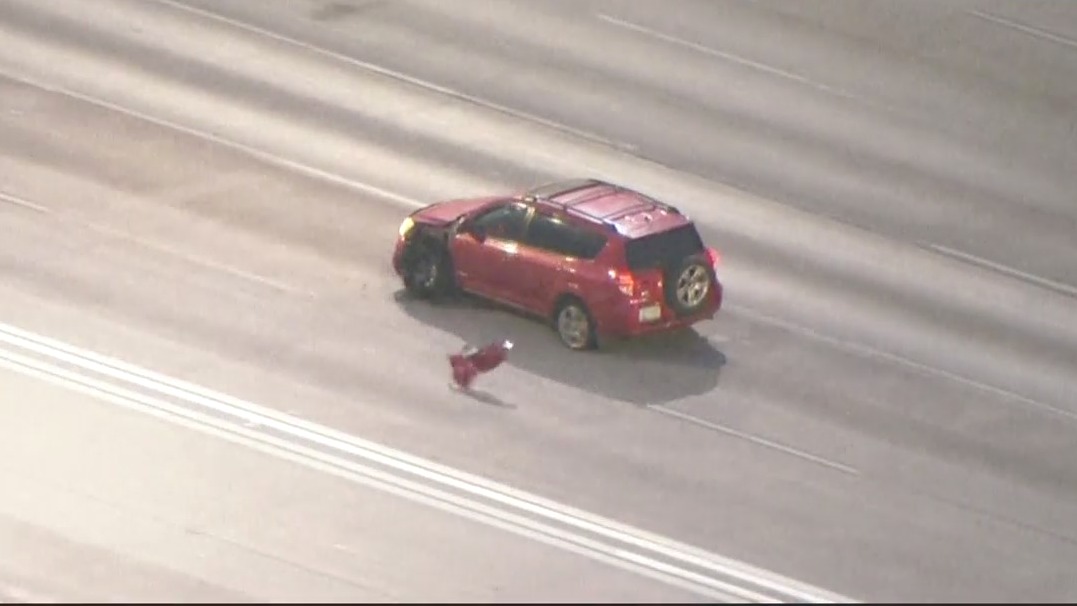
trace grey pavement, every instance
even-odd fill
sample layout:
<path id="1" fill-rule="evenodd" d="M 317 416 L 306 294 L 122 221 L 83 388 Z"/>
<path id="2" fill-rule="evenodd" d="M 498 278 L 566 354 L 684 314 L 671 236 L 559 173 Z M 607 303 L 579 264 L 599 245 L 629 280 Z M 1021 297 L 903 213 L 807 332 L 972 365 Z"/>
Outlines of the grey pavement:
<path id="1" fill-rule="evenodd" d="M 865 601 L 1072 601 L 1077 596 L 1077 10 L 1064 3 L 882 2 L 8 2 L 0 4 L 0 320 L 116 356 Z M 402 299 L 388 259 L 398 223 L 418 203 L 458 196 L 511 190 L 557 177 L 596 173 L 668 198 L 693 215 L 722 253 L 728 307 L 689 335 L 624 344 L 593 355 L 568 353 L 536 322 L 471 303 L 436 307 Z M 156 566 L 181 570 L 163 582 L 176 596 L 280 600 L 299 595 L 376 595 L 302 575 L 281 578 L 256 592 L 245 581 L 271 566 L 238 552 L 220 555 L 240 578 L 191 574 L 191 538 L 146 548 Z M 79 529 L 61 525 L 72 498 L 27 486 L 23 500 L 4 503 L 39 520 L 13 523 L 9 513 L 0 539 L 43 555 L 59 549 L 87 566 L 98 556 L 63 546 L 78 540 Z M 528 592 L 531 571 L 490 567 L 491 582 L 477 586 L 464 576 L 502 560 L 494 551 L 540 549 L 515 540 L 456 537 L 474 558 L 469 569 L 451 578 L 446 571 L 427 599 L 502 599 Z M 484 379 L 477 400 L 447 390 L 446 353 L 464 342 L 507 336 L 519 343 L 508 366 Z M 101 586 L 64 585 L 34 575 L 35 560 L 0 568 L 43 593 L 68 591 L 137 592 L 147 578 L 165 578 L 161 569 L 119 556 Z M 625 589 L 620 577 L 595 565 L 564 573 L 563 599 L 603 600 L 637 590 L 638 599 L 678 600 L 651 585 Z M 212 503 L 221 479 L 177 470 L 184 500 Z M 310 507 L 275 492 L 237 493 L 236 511 L 283 500 L 278 515 Z M 406 600 L 408 585 L 386 567 L 368 573 L 371 590 Z M 355 524 L 347 507 L 326 508 L 318 529 Z M 449 518 L 407 507 L 429 530 L 454 533 Z M 42 419 L 43 439 L 66 442 L 65 423 Z M 386 558 L 421 571 L 427 563 L 385 546 Z M 60 490 L 88 480 L 60 467 L 52 469 Z M 535 554 L 552 579 L 571 559 Z M 107 436 L 128 434 L 112 415 L 97 421 Z M 221 449 L 221 464 L 241 466 L 249 455 Z M 320 572 L 337 570 L 336 556 L 311 556 Z M 130 473 L 147 473 L 148 463 L 116 459 Z M 306 541 L 298 525 L 276 548 Z M 279 464 L 250 463 L 257 474 L 278 473 Z M 141 507 L 168 509 L 162 500 L 139 496 Z M 176 430 L 132 433 L 182 439 Z"/>

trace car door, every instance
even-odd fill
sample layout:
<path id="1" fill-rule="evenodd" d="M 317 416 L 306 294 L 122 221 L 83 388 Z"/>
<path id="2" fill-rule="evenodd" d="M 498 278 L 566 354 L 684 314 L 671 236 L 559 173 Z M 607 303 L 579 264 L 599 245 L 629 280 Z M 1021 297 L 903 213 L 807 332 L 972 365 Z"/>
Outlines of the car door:
<path id="1" fill-rule="evenodd" d="M 513 201 L 493 207 L 464 222 L 453 238 L 452 252 L 457 280 L 462 288 L 480 295 L 517 304 L 517 298 L 513 295 L 508 273 L 510 262 L 517 255 L 531 209 L 525 203 Z"/>
<path id="2" fill-rule="evenodd" d="M 520 252 L 510 260 L 511 268 L 509 279 L 513 289 L 519 293 L 521 306 L 538 314 L 545 315 L 550 312 L 555 299 L 565 292 L 576 292 L 580 290 L 580 276 L 581 263 L 586 263 L 595 256 L 600 248 L 585 230 L 568 219 L 543 210 L 536 210 L 528 224 Z"/>

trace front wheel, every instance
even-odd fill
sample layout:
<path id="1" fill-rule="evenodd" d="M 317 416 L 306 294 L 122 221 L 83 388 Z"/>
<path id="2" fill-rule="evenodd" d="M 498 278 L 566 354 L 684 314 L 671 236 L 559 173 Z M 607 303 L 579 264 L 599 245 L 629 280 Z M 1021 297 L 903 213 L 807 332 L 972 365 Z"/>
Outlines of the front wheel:
<path id="1" fill-rule="evenodd" d="M 560 305 L 555 315 L 555 327 L 563 344 L 571 350 L 583 350 L 594 349 L 597 345 L 597 340 L 594 321 L 591 315 L 583 303 L 575 299 L 569 299 Z"/>
<path id="2" fill-rule="evenodd" d="M 417 246 L 406 267 L 404 278 L 405 286 L 409 292 L 418 297 L 426 299 L 430 299 L 449 294 L 452 283 L 452 274 L 451 263 L 447 253 L 441 245 L 429 243 L 425 243 Z"/>

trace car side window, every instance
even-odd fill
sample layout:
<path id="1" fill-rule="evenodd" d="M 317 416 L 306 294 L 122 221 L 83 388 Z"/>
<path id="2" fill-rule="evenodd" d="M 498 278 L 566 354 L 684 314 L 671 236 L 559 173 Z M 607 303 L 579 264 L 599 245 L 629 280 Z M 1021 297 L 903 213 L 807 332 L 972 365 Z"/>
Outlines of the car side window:
<path id="1" fill-rule="evenodd" d="M 581 259 L 594 259 L 606 244 L 606 237 L 577 226 L 572 225 L 561 220 L 544 214 L 536 214 L 528 226 L 525 243 L 531 246 L 559 254 Z"/>
<path id="2" fill-rule="evenodd" d="M 485 237 L 513 241 L 520 241 L 523 237 L 529 208 L 525 205 L 518 203 L 512 203 L 488 211 L 475 219 L 474 226 L 484 233 Z"/>

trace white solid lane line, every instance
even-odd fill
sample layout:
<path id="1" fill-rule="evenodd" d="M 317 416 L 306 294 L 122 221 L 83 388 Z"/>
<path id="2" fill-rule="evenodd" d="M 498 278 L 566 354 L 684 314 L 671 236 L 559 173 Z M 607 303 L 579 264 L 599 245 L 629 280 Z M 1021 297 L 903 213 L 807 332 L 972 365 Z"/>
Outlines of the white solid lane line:
<path id="1" fill-rule="evenodd" d="M 15 195 L 0 191 L 0 201 L 7 202 L 17 206 L 36 211 L 62 221 L 69 221 L 83 227 L 100 233 L 108 237 L 126 241 L 191 264 L 230 275 L 293 295 L 310 299 L 317 298 L 316 293 L 295 287 L 291 285 L 241 268 L 188 252 L 138 236 L 128 231 L 73 216 L 67 213 L 55 211 L 48 207 Z"/>
<path id="2" fill-rule="evenodd" d="M 939 253 L 1005 274 L 1072 297 L 1077 297 L 1077 287 L 1016 269 L 987 259 L 938 244 L 926 244 L 927 247 Z"/>
<path id="3" fill-rule="evenodd" d="M 553 502 L 509 487 L 440 465 L 334 430 L 124 363 L 4 324 L 0 324 L 0 340 L 13 348 L 79 367 L 84 371 L 101 375 L 236 419 L 232 422 L 239 430 L 246 423 L 275 431 L 287 437 L 289 445 L 299 441 L 369 461 L 441 486 L 496 503 L 503 508 L 515 510 L 645 551 L 690 566 L 796 601 L 850 601 L 844 597 L 732 560 Z M 703 576 L 714 590 L 736 593 L 720 579 Z M 684 582 L 699 583 L 696 573 L 675 567 Z M 632 561 L 652 557 L 633 554 Z M 209 417 L 220 424 L 219 417 Z"/>
<path id="4" fill-rule="evenodd" d="M 975 17 L 1009 28 L 1019 31 L 1044 40 L 1049 41 L 1066 46 L 1072 49 L 1077 49 L 1077 40 L 1048 31 L 1043 29 L 1020 23 L 1016 21 L 976 9 L 970 9 L 965 12 Z"/>
<path id="5" fill-rule="evenodd" d="M 822 334 L 812 329 L 759 312 L 744 306 L 731 304 L 724 307 L 727 312 L 738 314 L 758 322 L 780 328 L 859 356 L 883 360 L 915 370 L 921 373 L 945 379 L 1000 396 L 1005 400 L 1027 405 L 1045 412 L 1064 417 L 1072 421 L 1077 421 L 1077 413 L 1028 397 L 1012 391 L 933 366 L 917 362 L 911 359 L 863 344 Z"/>
<path id="6" fill-rule="evenodd" d="M 775 450 L 851 475 L 860 475 L 860 471 L 850 466 L 834 461 L 764 438 L 696 417 L 692 415 L 664 406 L 657 405 L 647 407 L 653 411 L 680 419 L 723 434 L 743 439 L 758 445 Z"/>
<path id="7" fill-rule="evenodd" d="M 9 193 L 0 191 L 0 200 L 16 206 L 46 214 L 52 214 L 52 211 L 48 208 Z"/>
<path id="8" fill-rule="evenodd" d="M 293 160 L 202 130 L 157 117 L 86 94 L 27 76 L 0 69 L 0 75 L 11 80 L 49 92 L 65 96 L 124 115 L 128 116 L 231 149 L 276 166 L 349 188 L 356 191 L 394 201 L 406 207 L 419 208 L 427 203 L 391 191 L 361 182 Z"/>
<path id="9" fill-rule="evenodd" d="M 180 260 L 190 264 L 210 269 L 278 290 L 285 293 L 308 299 L 318 298 L 316 293 L 228 264 L 198 255 L 193 254 L 171 246 L 138 236 L 122 229 L 117 229 L 105 224 L 68 217 L 63 217 L 87 228 L 113 238 L 127 241 L 142 247 Z"/>

